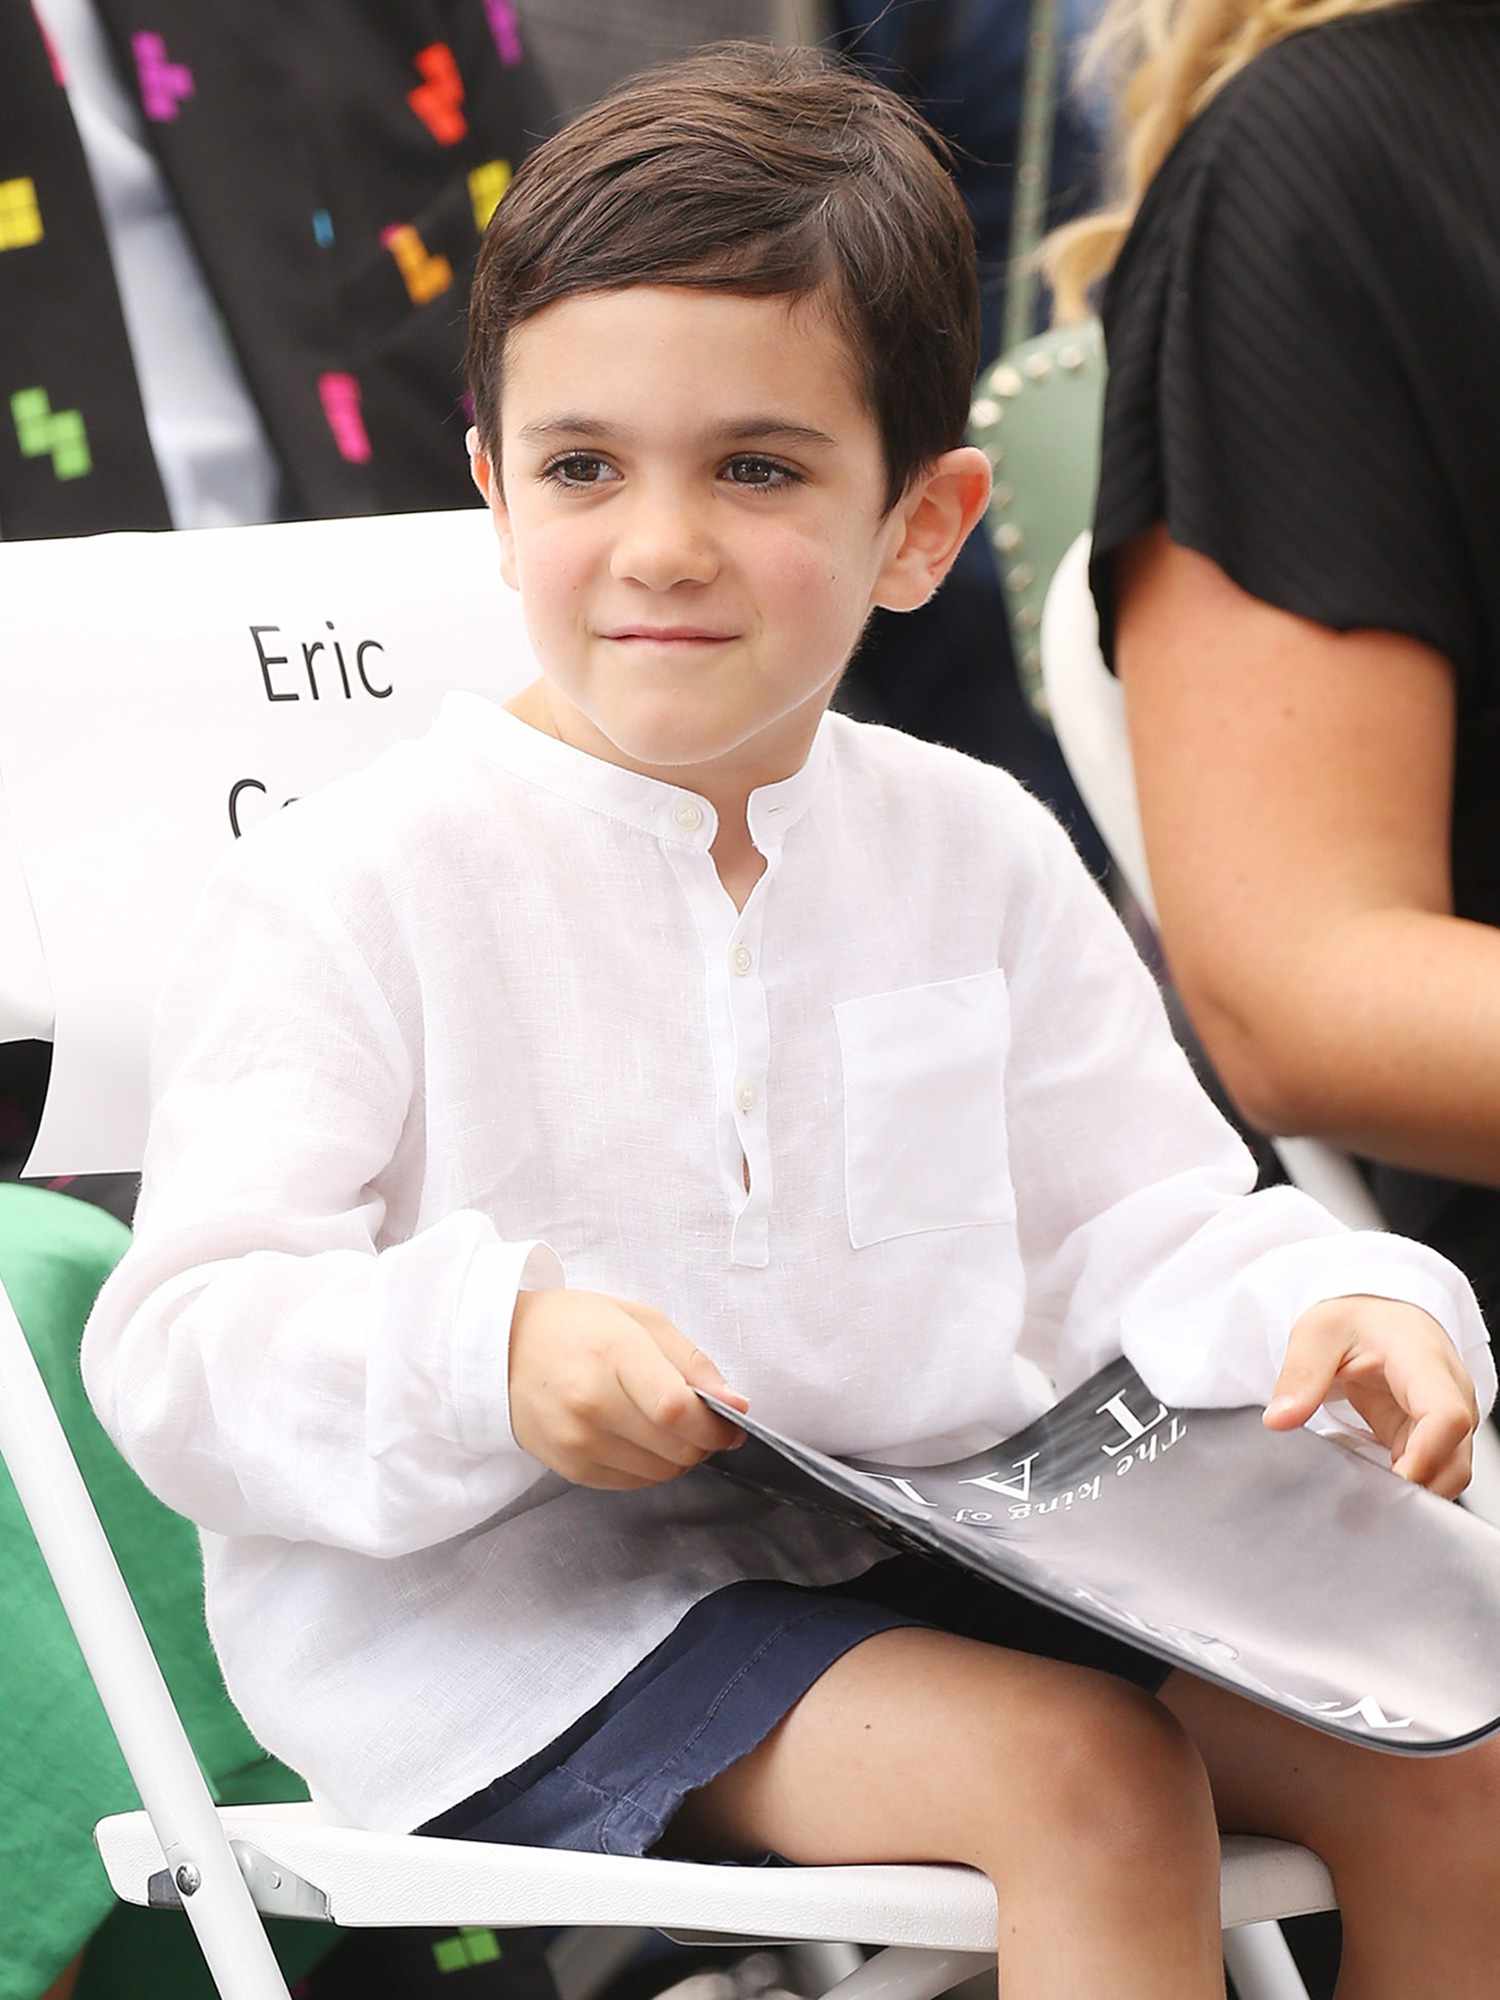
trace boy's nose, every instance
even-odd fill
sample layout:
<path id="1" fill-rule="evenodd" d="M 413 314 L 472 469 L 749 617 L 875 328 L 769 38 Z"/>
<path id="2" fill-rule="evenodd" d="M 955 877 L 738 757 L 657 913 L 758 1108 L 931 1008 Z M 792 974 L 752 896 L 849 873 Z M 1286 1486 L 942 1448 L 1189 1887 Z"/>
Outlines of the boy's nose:
<path id="1" fill-rule="evenodd" d="M 666 591 L 683 582 L 704 583 L 712 581 L 719 569 L 719 557 L 711 536 L 695 510 L 682 505 L 660 504 L 638 509 L 622 527 L 611 556 L 611 574 L 616 580 L 636 582 L 653 591 Z"/>

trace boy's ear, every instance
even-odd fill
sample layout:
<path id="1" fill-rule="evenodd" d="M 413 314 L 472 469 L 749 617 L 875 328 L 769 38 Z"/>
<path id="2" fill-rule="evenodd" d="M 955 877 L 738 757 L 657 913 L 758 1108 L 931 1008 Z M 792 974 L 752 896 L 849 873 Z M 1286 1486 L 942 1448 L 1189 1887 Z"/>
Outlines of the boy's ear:
<path id="1" fill-rule="evenodd" d="M 991 469 L 986 455 L 975 447 L 961 447 L 944 453 L 914 480 L 896 508 L 892 526 L 896 539 L 879 573 L 872 596 L 872 604 L 896 611 L 912 610 L 927 602 L 942 583 L 967 537 L 985 511 L 991 492 Z"/>
<path id="2" fill-rule="evenodd" d="M 499 544 L 501 572 L 506 582 L 513 589 L 518 588 L 513 538 L 501 480 L 479 441 L 477 430 L 472 426 L 466 433 L 465 443 L 469 456 L 471 476 L 490 512 Z"/>

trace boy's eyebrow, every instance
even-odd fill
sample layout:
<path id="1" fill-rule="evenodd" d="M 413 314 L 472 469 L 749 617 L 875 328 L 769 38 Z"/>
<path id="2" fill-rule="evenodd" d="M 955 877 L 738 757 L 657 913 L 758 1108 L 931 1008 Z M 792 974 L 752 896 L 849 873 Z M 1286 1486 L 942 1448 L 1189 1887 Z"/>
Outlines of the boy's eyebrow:
<path id="1" fill-rule="evenodd" d="M 807 445 L 835 446 L 836 440 L 825 432 L 776 414 L 754 414 L 711 427 L 704 434 L 711 442 L 726 443 L 775 438 Z M 638 433 L 627 427 L 584 413 L 564 413 L 527 424 L 518 433 L 519 442 L 531 444 L 545 443 L 560 436 L 581 436 L 627 444 L 638 441 Z"/>

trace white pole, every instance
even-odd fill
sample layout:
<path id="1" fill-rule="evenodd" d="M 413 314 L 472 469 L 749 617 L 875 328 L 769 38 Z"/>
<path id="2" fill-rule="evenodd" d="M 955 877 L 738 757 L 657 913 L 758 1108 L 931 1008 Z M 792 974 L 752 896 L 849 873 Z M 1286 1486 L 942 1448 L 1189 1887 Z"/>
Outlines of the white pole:
<path id="1" fill-rule="evenodd" d="M 222 2000 L 289 2000 L 286 1985 L 157 1664 L 9 1298 L 0 1282 L 0 1450 L 178 1890 Z"/>
<path id="2" fill-rule="evenodd" d="M 1240 2000 L 1307 2000 L 1307 1992 L 1286 1939 L 1275 1921 L 1264 1921 L 1231 1928 L 1223 1933 L 1223 1954 Z"/>

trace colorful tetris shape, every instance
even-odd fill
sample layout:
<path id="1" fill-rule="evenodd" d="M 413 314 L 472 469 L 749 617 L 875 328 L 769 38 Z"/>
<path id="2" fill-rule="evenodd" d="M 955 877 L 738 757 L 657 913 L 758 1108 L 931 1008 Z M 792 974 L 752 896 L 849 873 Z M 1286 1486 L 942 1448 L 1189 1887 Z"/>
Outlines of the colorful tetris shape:
<path id="1" fill-rule="evenodd" d="M 485 11 L 490 29 L 502 67 L 517 67 L 523 58 L 519 21 L 513 0 L 485 0 Z"/>
<path id="2" fill-rule="evenodd" d="M 24 457 L 50 456 L 55 477 L 62 482 L 88 475 L 93 467 L 82 412 L 76 409 L 53 412 L 47 390 L 38 386 L 15 392 L 11 397 L 11 411 L 20 449 Z"/>
<path id="3" fill-rule="evenodd" d="M 372 448 L 362 415 L 359 383 L 355 375 L 345 372 L 326 372 L 318 377 L 319 394 L 325 417 L 341 455 L 350 463 L 365 463 L 373 456 Z"/>
<path id="4" fill-rule="evenodd" d="M 465 1927 L 455 1936 L 436 1941 L 432 1946 L 434 1961 L 440 1974 L 465 1970 L 477 1965 L 498 1961 L 503 1954 L 492 1929 Z"/>
<path id="5" fill-rule="evenodd" d="M 176 119 L 180 102 L 194 94 L 193 74 L 188 66 L 167 60 L 165 39 L 160 33 L 139 30 L 131 36 L 131 43 L 136 62 L 142 106 L 146 117 L 155 122 L 170 122 Z"/>
<path id="6" fill-rule="evenodd" d="M 44 231 L 34 182 L 28 176 L 0 181 L 0 252 L 27 247 L 43 240 Z"/>
<path id="7" fill-rule="evenodd" d="M 451 49 L 446 43 L 438 42 L 426 46 L 413 57 L 413 64 L 425 81 L 407 93 L 407 100 L 412 110 L 441 144 L 452 145 L 464 137 L 468 128 L 461 106 L 465 97 L 464 85 Z"/>
<path id="8" fill-rule="evenodd" d="M 417 229 L 411 224 L 390 225 L 381 232 L 381 243 L 390 250 L 406 284 L 410 298 L 414 304 L 424 304 L 444 291 L 452 284 L 453 272 L 449 259 L 429 253 Z"/>
<path id="9" fill-rule="evenodd" d="M 495 209 L 506 192 L 512 178 L 511 164 L 503 159 L 494 159 L 472 170 L 468 176 L 468 186 L 472 202 L 476 232 L 483 233 Z"/>

